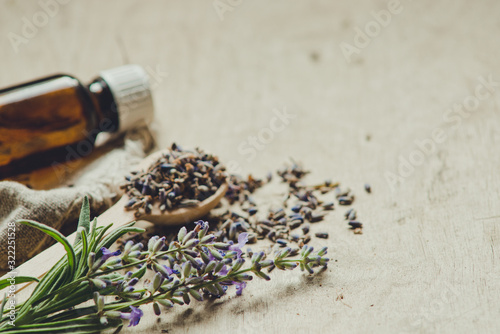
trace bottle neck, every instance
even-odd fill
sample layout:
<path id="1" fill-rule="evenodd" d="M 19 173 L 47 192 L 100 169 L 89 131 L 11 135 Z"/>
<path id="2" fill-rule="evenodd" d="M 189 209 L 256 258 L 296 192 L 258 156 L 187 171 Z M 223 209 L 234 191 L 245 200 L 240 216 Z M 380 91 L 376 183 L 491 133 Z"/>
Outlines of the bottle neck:
<path id="1" fill-rule="evenodd" d="M 101 132 L 114 132 L 118 131 L 119 125 L 119 118 L 117 106 L 114 98 L 109 87 L 103 79 L 97 78 L 87 86 L 87 88 L 95 105 L 98 118 L 97 123 L 97 129 Z"/>

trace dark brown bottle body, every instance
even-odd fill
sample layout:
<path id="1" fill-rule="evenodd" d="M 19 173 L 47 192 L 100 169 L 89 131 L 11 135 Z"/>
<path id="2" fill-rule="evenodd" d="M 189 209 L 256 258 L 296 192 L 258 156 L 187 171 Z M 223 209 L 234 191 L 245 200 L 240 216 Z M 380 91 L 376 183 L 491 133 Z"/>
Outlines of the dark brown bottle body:
<path id="1" fill-rule="evenodd" d="M 56 75 L 28 83 L 0 90 L 0 180 L 13 175 L 29 172 L 34 169 L 82 157 L 91 153 L 97 134 L 103 131 L 112 132 L 118 130 L 118 116 L 112 95 L 105 82 L 98 78 L 88 86 L 84 85 L 74 77 L 67 75 Z"/>

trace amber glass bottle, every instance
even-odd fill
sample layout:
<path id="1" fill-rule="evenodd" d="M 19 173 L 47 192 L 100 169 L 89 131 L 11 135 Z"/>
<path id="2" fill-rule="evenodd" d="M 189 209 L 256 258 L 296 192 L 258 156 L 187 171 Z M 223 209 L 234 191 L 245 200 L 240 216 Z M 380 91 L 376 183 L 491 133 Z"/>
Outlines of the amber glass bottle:
<path id="1" fill-rule="evenodd" d="M 91 154 L 97 134 L 101 132 L 110 132 L 123 131 L 151 121 L 153 117 L 153 103 L 147 74 L 139 65 L 128 65 L 101 72 L 99 76 L 86 86 L 70 75 L 56 75 L 0 90 L 0 179 L 26 172 L 38 168 L 83 157 Z"/>

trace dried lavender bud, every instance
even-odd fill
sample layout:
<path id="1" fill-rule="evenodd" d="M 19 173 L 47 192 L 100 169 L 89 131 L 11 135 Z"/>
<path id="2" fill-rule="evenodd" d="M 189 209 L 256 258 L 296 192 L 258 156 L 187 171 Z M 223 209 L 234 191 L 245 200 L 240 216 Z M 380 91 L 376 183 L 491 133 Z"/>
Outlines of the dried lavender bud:
<path id="1" fill-rule="evenodd" d="M 353 198 L 352 197 L 344 196 L 340 196 L 338 199 L 340 205 L 348 205 L 352 204 L 353 200 Z"/>
<path id="2" fill-rule="evenodd" d="M 304 225 L 302 228 L 303 233 L 305 234 L 309 233 L 310 229 L 310 226 L 308 225 Z"/>
<path id="3" fill-rule="evenodd" d="M 351 227 L 352 229 L 361 228 L 362 228 L 363 224 L 357 221 L 349 221 L 348 223 Z"/>
<path id="4" fill-rule="evenodd" d="M 337 199 L 341 197 L 345 197 L 349 195 L 350 191 L 350 189 L 348 188 L 344 190 L 339 187 L 336 187 L 334 191 Z"/>
<path id="5" fill-rule="evenodd" d="M 296 219 L 298 220 L 293 220 L 289 222 L 288 227 L 289 225 L 290 229 L 294 229 L 299 227 L 302 224 L 303 220 L 300 220 Z"/>
<path id="6" fill-rule="evenodd" d="M 329 235 L 328 234 L 327 232 L 319 232 L 315 233 L 315 236 L 319 238 L 327 239 Z"/>
<path id="7" fill-rule="evenodd" d="M 334 202 L 326 202 L 328 203 L 323 203 L 322 206 L 324 210 L 333 210 L 334 208 Z"/>
<path id="8" fill-rule="evenodd" d="M 257 235 L 254 233 L 249 233 L 248 236 L 248 243 L 251 244 L 252 244 L 257 242 Z"/>
<path id="9" fill-rule="evenodd" d="M 365 190 L 367 193 L 371 193 L 371 187 L 367 182 L 364 186 Z"/>
<path id="10" fill-rule="evenodd" d="M 130 210 L 136 210 L 135 215 L 139 218 L 143 213 L 150 214 L 155 203 L 163 211 L 183 207 L 191 207 L 196 206 L 202 201 L 213 195 L 222 184 L 226 182 L 225 168 L 219 162 L 217 157 L 205 153 L 199 149 L 191 151 L 183 150 L 174 143 L 166 154 L 165 153 L 145 171 L 132 173 L 125 178 L 126 182 L 121 186 L 130 198 L 125 207 Z M 135 205 L 145 203 L 142 209 Z"/>
<path id="11" fill-rule="evenodd" d="M 277 239 L 276 241 L 279 245 L 284 247 L 285 246 L 288 244 L 287 240 L 283 239 Z"/>
<path id="12" fill-rule="evenodd" d="M 304 219 L 302 215 L 297 213 L 296 213 L 289 215 L 289 218 L 293 220 L 298 220 L 302 222 L 303 222 Z"/>
<path id="13" fill-rule="evenodd" d="M 312 223 L 322 221 L 324 217 L 324 214 L 312 213 L 309 218 L 308 220 Z"/>
<path id="14" fill-rule="evenodd" d="M 348 219 L 349 216 L 354 209 L 352 208 L 351 208 L 347 210 L 344 214 L 345 219 Z"/>
<path id="15" fill-rule="evenodd" d="M 258 209 L 254 207 L 252 207 L 248 209 L 248 214 L 251 216 L 255 215 L 258 211 Z"/>

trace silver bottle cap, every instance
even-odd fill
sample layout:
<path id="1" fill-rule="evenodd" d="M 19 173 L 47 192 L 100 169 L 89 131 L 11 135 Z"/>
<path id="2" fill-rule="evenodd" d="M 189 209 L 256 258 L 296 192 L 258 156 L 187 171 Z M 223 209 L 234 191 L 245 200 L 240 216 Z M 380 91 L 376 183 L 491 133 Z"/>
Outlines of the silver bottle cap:
<path id="1" fill-rule="evenodd" d="M 127 65 L 103 71 L 98 75 L 105 81 L 110 89 L 117 106 L 119 121 L 119 131 L 125 131 L 139 126 L 144 124 L 148 124 L 154 119 L 154 108 L 149 81 L 149 77 L 145 70 L 140 65 Z"/>

